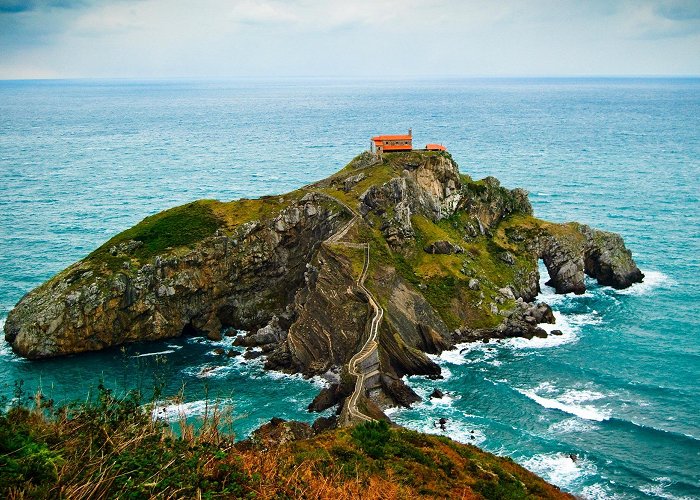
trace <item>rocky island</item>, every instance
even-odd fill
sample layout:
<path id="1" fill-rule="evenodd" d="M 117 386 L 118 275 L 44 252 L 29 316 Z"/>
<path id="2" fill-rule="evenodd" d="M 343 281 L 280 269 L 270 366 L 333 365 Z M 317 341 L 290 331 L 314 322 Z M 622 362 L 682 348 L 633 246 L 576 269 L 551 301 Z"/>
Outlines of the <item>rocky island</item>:
<path id="1" fill-rule="evenodd" d="M 586 275 L 614 288 L 624 288 L 644 279 L 620 236 L 576 223 L 557 224 L 535 218 L 525 190 L 504 188 L 492 176 L 477 181 L 459 171 L 457 164 L 445 150 L 379 154 L 363 153 L 331 177 L 286 194 L 227 202 L 201 200 L 156 214 L 117 236 L 25 296 L 10 313 L 5 324 L 5 337 L 17 354 L 32 359 L 98 350 L 131 342 L 200 334 L 215 338 L 238 333 L 237 345 L 262 348 L 267 369 L 311 375 L 325 374 L 332 381 L 309 406 L 318 411 L 338 405 L 338 419 L 329 426 L 384 418 L 385 407 L 410 404 L 420 399 L 401 379 L 406 374 L 440 377 L 440 368 L 425 354 L 437 354 L 459 343 L 497 338 L 547 336 L 539 324 L 555 322 L 549 305 L 534 302 L 539 291 L 538 260 L 543 259 L 552 285 L 558 293 L 584 293 Z"/>

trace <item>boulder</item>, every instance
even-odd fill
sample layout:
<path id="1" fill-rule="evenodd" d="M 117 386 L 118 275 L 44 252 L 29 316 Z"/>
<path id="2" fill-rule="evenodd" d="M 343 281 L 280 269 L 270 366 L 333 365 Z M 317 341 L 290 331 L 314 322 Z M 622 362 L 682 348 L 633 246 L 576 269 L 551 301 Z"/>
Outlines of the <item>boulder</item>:
<path id="1" fill-rule="evenodd" d="M 462 253 L 465 251 L 461 246 L 452 244 L 451 242 L 444 240 L 438 240 L 424 247 L 424 252 L 431 254 L 449 254 Z"/>
<path id="2" fill-rule="evenodd" d="M 430 395 L 429 397 L 432 399 L 439 399 L 443 398 L 444 394 L 442 391 L 437 388 L 434 388 L 434 389 Z"/>

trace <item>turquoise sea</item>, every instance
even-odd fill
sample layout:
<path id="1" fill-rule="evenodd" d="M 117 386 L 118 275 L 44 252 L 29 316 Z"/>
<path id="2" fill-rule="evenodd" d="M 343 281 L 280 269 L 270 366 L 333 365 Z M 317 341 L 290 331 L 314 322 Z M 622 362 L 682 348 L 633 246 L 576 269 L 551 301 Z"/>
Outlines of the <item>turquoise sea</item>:
<path id="1" fill-rule="evenodd" d="M 647 279 L 624 292 L 594 285 L 582 296 L 558 296 L 544 286 L 542 296 L 555 310 L 563 337 L 464 346 L 435 358 L 443 367 L 444 379 L 435 381 L 412 377 L 408 383 L 427 399 L 413 408 L 393 411 L 392 418 L 408 427 L 446 435 L 510 457 L 563 488 L 587 498 L 700 498 L 700 79 L 534 79 L 415 81 L 302 80 L 202 82 L 190 81 L 0 81 L 0 325 L 20 297 L 121 230 L 158 211 L 199 198 L 233 199 L 285 192 L 335 172 L 368 146 L 371 134 L 401 133 L 412 126 L 416 143 L 443 142 L 464 171 L 474 177 L 497 176 L 505 186 L 527 188 L 537 215 L 553 221 L 576 220 L 622 234 Z M 222 359 L 211 352 L 229 343 L 186 338 L 39 362 L 21 360 L 3 343 L 0 352 L 0 394 L 11 398 L 17 379 L 30 394 L 38 387 L 59 402 L 81 399 L 101 381 L 119 391 L 164 383 L 166 397 L 184 389 L 184 402 L 163 401 L 162 416 L 195 415 L 216 402 L 233 405 L 236 433 L 241 437 L 272 416 L 313 421 L 304 409 L 324 382 L 263 372 L 260 360 Z M 440 401 L 426 398 L 435 386 L 447 393 Z M 448 419 L 446 432 L 433 426 L 440 416 Z"/>

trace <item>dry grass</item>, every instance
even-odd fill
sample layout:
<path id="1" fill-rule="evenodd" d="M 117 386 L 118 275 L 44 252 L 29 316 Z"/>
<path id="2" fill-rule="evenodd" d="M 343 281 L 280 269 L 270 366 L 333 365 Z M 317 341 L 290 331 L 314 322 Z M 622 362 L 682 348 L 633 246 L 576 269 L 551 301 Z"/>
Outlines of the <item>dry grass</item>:
<path id="1" fill-rule="evenodd" d="M 493 456 L 474 447 L 455 443 L 447 439 L 389 427 L 385 424 L 365 424 L 355 428 L 330 431 L 308 439 L 278 444 L 262 438 L 235 443 L 231 434 L 220 431 L 231 423 L 231 415 L 216 405 L 210 407 L 201 421 L 194 425 L 183 417 L 174 427 L 152 419 L 152 405 L 142 405 L 134 395 L 119 400 L 103 387 L 96 398 L 78 406 L 54 409 L 38 394 L 33 405 L 15 405 L 0 417 L 0 495 L 9 499 L 42 498 L 96 499 L 109 498 L 252 498 L 267 499 L 290 498 L 328 499 L 492 498 L 571 498 L 509 460 Z"/>

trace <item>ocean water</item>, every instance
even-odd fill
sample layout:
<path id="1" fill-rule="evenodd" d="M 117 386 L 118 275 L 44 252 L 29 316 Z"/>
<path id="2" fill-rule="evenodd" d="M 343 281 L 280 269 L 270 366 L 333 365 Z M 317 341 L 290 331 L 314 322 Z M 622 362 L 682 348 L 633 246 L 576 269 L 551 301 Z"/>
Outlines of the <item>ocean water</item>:
<path id="1" fill-rule="evenodd" d="M 285 192 L 335 172 L 369 145 L 370 135 L 413 128 L 415 143 L 444 142 L 464 172 L 478 178 L 493 174 L 506 186 L 527 188 L 537 215 L 553 221 L 576 220 L 622 234 L 647 279 L 623 292 L 592 284 L 583 296 L 560 296 L 544 285 L 541 298 L 553 306 L 563 336 L 462 346 L 435 358 L 443 367 L 444 379 L 435 381 L 412 377 L 407 381 L 426 400 L 410 409 L 393 410 L 391 418 L 408 427 L 449 436 L 510 457 L 565 489 L 587 498 L 700 498 L 700 201 L 700 79 L 551 79 L 535 80 L 358 81 L 311 80 L 211 82 L 64 81 L 46 82 L 0 82 L 0 325 L 21 296 L 106 240 L 109 236 L 164 208 L 201 198 L 233 199 Z M 138 387 L 148 394 L 156 384 L 164 386 L 159 418 L 198 415 L 214 404 L 233 406 L 235 432 L 241 437 L 272 416 L 313 421 L 304 409 L 324 382 L 263 372 L 260 361 L 216 356 L 213 349 L 230 346 L 230 337 L 218 343 L 196 338 L 183 338 L 34 363 L 15 357 L 5 343 L 0 349 L 0 394 L 11 398 L 18 379 L 31 394 L 38 387 L 59 402 L 82 399 L 102 381 L 119 392 Z M 435 386 L 447 394 L 440 401 L 426 398 Z M 445 432 L 433 425 L 440 416 L 449 419 Z M 182 391 L 184 400 L 169 399 Z"/>

